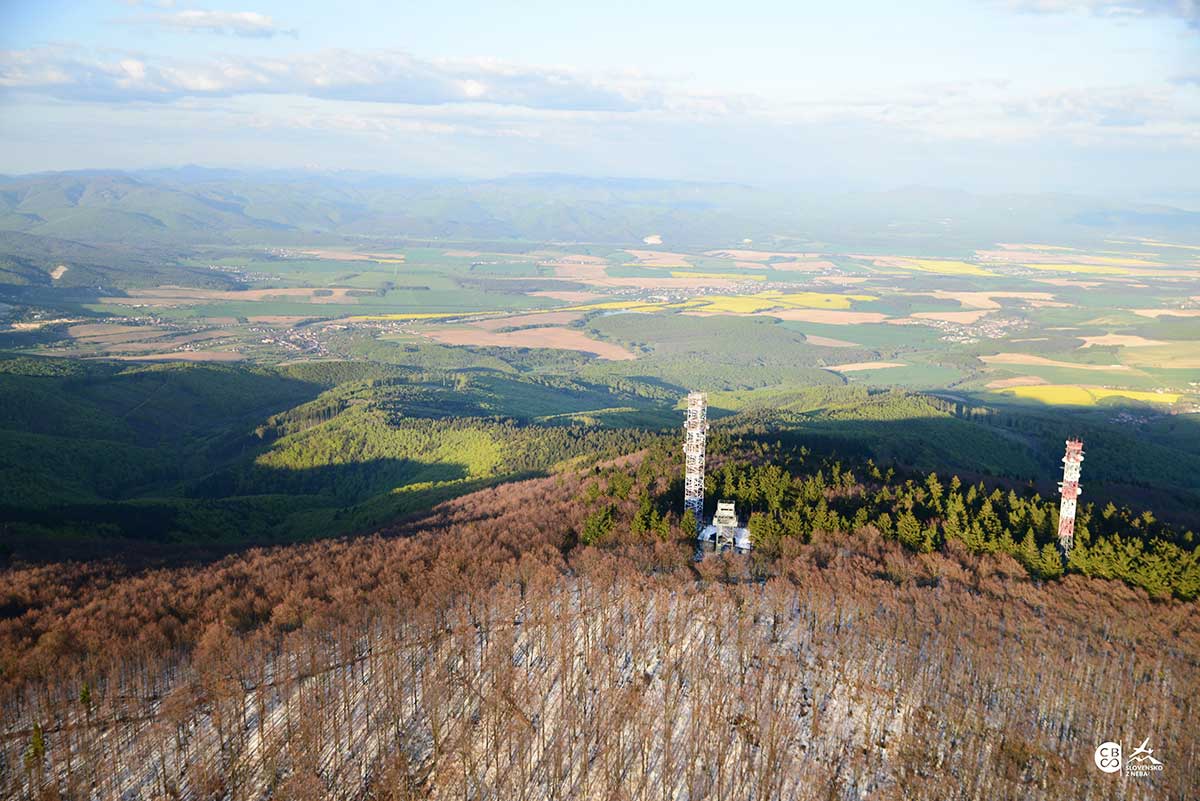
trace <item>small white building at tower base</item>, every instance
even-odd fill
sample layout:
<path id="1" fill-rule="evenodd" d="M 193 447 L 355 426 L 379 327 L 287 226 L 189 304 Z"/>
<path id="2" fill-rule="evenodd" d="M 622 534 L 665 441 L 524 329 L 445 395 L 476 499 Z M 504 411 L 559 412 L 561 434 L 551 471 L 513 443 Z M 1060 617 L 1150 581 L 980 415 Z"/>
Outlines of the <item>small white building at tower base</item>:
<path id="1" fill-rule="evenodd" d="M 701 529 L 696 539 L 702 543 L 709 543 L 719 550 L 724 547 L 731 546 L 740 551 L 747 551 L 751 549 L 750 535 L 748 529 L 740 526 L 734 502 L 728 501 L 719 501 L 712 522 Z"/>

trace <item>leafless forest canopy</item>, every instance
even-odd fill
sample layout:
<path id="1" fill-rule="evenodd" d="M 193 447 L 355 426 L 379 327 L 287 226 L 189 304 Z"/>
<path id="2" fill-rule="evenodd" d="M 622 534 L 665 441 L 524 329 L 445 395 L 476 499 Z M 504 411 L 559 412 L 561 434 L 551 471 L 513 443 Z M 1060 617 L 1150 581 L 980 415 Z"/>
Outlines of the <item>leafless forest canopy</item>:
<path id="1" fill-rule="evenodd" d="M 669 483 L 638 454 L 605 471 L 570 473 L 493 488 L 446 503 L 417 523 L 371 537 L 258 550 L 205 566 L 137 571 L 96 563 L 14 569 L 2 577 L 3 726 L 0 778 L 10 798 L 447 799 L 699 799 L 1190 798 L 1196 793 L 1200 632 L 1193 603 L 1158 598 L 1124 583 L 1074 574 L 1044 583 L 1005 553 L 974 553 L 954 539 L 932 553 L 916 553 L 871 525 L 782 539 L 772 555 L 712 557 L 695 563 L 676 517 L 641 526 L 638 490 L 613 494 L 611 484 L 648 480 L 647 492 L 664 492 Z M 1095 770 L 1091 752 L 1101 740 L 1151 736 L 1166 770 L 1150 779 L 1119 778 Z M 580 543 L 598 497 L 609 498 L 611 526 L 594 545 Z"/>

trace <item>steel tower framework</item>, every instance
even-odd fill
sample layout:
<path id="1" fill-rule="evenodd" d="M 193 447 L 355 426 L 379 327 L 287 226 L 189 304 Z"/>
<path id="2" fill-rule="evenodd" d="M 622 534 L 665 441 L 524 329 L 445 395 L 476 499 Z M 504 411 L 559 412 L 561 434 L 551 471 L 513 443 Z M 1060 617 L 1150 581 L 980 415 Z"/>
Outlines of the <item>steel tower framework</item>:
<path id="1" fill-rule="evenodd" d="M 685 459 L 684 508 L 692 510 L 698 527 L 703 519 L 705 458 L 707 429 L 707 395 L 701 392 L 691 392 L 688 396 L 687 415 L 685 425 L 684 451 Z"/>
<path id="2" fill-rule="evenodd" d="M 1059 484 L 1061 500 L 1058 534 L 1060 549 L 1065 557 L 1069 556 L 1073 543 L 1077 499 L 1081 492 L 1079 485 L 1083 455 L 1083 442 L 1078 439 L 1066 440 L 1066 449 L 1063 461 L 1064 466 L 1063 479 Z"/>

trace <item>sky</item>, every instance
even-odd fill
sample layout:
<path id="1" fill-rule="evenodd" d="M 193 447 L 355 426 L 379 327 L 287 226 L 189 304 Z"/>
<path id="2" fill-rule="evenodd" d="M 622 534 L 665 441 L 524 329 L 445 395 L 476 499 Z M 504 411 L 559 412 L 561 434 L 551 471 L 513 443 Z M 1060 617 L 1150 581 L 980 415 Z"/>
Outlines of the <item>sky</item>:
<path id="1" fill-rule="evenodd" d="M 820 192 L 889 189 L 914 184 L 990 192 L 1063 192 L 1200 205 L 1200 0 L 926 0 L 834 3 L 761 0 L 574 3 L 564 0 L 401 2 L 232 0 L 236 5 L 178 0 L 0 0 L 0 173 L 90 168 L 131 169 L 183 165 L 372 171 L 419 176 L 487 177 L 529 172 L 725 181 Z"/>

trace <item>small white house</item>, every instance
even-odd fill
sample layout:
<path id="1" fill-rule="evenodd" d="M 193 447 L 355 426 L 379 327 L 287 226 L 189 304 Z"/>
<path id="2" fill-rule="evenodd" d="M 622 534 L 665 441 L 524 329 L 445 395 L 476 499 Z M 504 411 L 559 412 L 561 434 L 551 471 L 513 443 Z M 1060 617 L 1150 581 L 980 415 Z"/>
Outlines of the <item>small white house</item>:
<path id="1" fill-rule="evenodd" d="M 718 550 L 731 546 L 740 551 L 747 551 L 751 549 L 751 543 L 748 529 L 739 526 L 739 521 L 734 502 L 730 501 L 719 501 L 711 524 L 704 526 L 700 531 L 697 538 L 701 543 L 710 543 Z"/>

